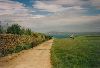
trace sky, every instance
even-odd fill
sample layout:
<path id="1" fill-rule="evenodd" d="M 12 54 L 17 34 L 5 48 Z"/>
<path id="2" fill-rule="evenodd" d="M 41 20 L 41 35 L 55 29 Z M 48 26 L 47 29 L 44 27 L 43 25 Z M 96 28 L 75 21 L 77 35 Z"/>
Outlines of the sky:
<path id="1" fill-rule="evenodd" d="M 7 24 L 12 24 L 16 23 L 22 26 L 22 27 L 29 28 L 33 31 L 38 32 L 49 32 L 53 31 L 64 32 L 100 32 L 100 0 L 0 0 L 0 22 L 1 20 L 2 24 L 9 23 Z"/>

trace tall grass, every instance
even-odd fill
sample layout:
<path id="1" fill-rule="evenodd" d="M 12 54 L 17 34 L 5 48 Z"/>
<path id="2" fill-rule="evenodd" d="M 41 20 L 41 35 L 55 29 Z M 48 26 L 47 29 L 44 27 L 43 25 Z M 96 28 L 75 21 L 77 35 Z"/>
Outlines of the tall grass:
<path id="1" fill-rule="evenodd" d="M 51 57 L 53 68 L 100 68 L 100 37 L 92 37 L 80 36 L 82 37 L 78 37 L 73 40 L 74 39 L 55 39 L 54 43 L 51 50 Z"/>

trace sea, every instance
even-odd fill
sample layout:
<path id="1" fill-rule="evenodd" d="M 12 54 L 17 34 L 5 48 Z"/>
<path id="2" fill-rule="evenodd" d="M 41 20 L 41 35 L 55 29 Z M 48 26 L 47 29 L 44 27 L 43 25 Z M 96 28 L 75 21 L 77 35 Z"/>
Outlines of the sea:
<path id="1" fill-rule="evenodd" d="M 100 35 L 100 32 L 75 32 L 77 33 L 68 32 L 70 33 L 67 32 L 63 33 L 56 33 L 46 34 L 53 37 L 54 38 L 71 38 L 69 37 L 73 34 L 75 36 L 79 36 L 88 35 L 92 35 L 92 36 L 96 35 Z"/>

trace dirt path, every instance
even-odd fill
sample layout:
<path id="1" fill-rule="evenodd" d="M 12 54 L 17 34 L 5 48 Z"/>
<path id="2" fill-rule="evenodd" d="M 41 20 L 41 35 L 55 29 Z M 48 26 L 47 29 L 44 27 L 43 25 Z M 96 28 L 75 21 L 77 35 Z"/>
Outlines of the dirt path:
<path id="1" fill-rule="evenodd" d="M 0 68 L 51 68 L 50 57 L 50 51 L 53 41 L 54 40 L 50 40 L 46 42 L 43 42 L 45 43 L 38 45 L 40 46 L 34 47 L 34 48 L 29 50 L 25 50 L 16 55 L 14 55 L 14 57 L 11 56 L 3 58 L 4 59 L 0 60 Z"/>

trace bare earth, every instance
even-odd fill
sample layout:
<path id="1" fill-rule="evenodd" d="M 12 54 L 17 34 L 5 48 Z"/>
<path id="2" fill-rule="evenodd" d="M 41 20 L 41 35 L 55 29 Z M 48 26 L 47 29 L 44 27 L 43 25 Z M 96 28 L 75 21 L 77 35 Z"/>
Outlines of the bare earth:
<path id="1" fill-rule="evenodd" d="M 51 64 L 50 61 L 51 63 L 50 58 L 50 51 L 53 41 L 54 40 L 50 40 L 46 42 L 44 42 L 44 43 L 39 45 L 39 46 L 32 48 L 34 49 L 25 50 L 17 54 L 10 55 L 6 57 L 0 58 L 0 68 L 51 68 Z"/>

